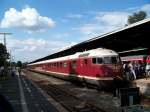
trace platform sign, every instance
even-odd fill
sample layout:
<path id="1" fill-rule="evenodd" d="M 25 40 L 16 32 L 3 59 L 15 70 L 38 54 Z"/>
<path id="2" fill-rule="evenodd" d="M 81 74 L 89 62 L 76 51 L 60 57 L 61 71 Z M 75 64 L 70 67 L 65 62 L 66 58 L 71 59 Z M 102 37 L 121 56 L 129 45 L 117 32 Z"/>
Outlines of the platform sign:
<path id="1" fill-rule="evenodd" d="M 140 104 L 140 97 L 139 92 L 139 88 L 138 87 L 136 88 L 122 88 L 120 89 L 121 103 L 121 107 L 128 106 L 130 106 Z"/>

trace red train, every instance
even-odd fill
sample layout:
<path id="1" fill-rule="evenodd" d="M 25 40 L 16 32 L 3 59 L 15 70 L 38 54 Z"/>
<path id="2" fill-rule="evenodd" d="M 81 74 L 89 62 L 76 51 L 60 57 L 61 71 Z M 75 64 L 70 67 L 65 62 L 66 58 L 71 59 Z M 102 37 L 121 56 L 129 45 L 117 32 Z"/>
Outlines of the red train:
<path id="1" fill-rule="evenodd" d="M 140 61 L 144 63 L 150 63 L 150 55 L 136 55 L 132 56 L 129 56 L 121 57 L 122 62 L 131 61 L 136 61 L 134 62 L 139 61 Z"/>
<path id="2" fill-rule="evenodd" d="M 28 68 L 37 72 L 45 73 L 58 77 L 67 79 L 84 81 L 84 82 L 92 84 L 97 85 L 100 87 L 107 85 L 110 82 L 112 82 L 114 77 L 122 77 L 123 72 L 122 67 L 121 61 L 118 54 L 114 51 L 108 49 L 102 48 L 98 48 L 91 50 L 82 52 L 78 52 L 72 55 L 67 56 L 53 59 L 51 59 L 30 64 L 29 63 Z"/>

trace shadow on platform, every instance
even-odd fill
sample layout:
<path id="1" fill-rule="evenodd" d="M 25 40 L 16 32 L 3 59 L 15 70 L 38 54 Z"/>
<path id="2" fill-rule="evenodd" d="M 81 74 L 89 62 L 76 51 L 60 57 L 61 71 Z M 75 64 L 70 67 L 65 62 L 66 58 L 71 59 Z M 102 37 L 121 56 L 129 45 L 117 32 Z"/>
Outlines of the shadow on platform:
<path id="1" fill-rule="evenodd" d="M 12 106 L 4 96 L 0 94 L 0 112 L 14 112 L 14 111 Z"/>
<path id="2" fill-rule="evenodd" d="M 12 76 L 13 75 L 9 74 L 6 76 L 0 77 L 0 112 L 20 112 L 22 111 L 20 99 L 19 89 L 18 80 L 16 75 Z"/>

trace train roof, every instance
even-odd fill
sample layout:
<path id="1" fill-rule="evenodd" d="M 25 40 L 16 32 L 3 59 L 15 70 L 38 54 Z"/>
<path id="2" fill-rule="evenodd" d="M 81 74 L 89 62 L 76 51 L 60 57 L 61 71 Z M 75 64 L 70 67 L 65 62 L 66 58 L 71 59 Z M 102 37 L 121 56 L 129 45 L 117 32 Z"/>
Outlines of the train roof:
<path id="1" fill-rule="evenodd" d="M 102 48 L 98 48 L 96 49 L 90 50 L 82 52 L 78 52 L 72 55 L 62 57 L 53 59 L 46 60 L 30 64 L 28 65 L 34 65 L 46 63 L 59 61 L 63 61 L 69 59 L 74 59 L 88 57 L 96 57 L 111 56 L 116 56 L 119 54 L 114 51 L 109 49 Z"/>

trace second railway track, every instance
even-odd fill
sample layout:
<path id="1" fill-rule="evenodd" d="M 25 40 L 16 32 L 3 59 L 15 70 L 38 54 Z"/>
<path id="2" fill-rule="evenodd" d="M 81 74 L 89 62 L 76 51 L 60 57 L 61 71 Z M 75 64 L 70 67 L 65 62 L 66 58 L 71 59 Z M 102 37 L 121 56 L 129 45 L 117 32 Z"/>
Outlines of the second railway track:
<path id="1" fill-rule="evenodd" d="M 58 88 L 57 86 L 50 84 L 49 84 L 46 86 L 39 83 L 41 82 L 37 82 L 41 87 L 42 88 L 47 91 L 48 95 L 50 95 L 52 97 L 64 106 L 68 111 L 73 112 L 107 112 L 105 111 L 91 103 L 86 101 L 79 98 L 74 95 L 72 95 L 68 90 L 68 92 L 62 89 L 63 88 Z"/>

